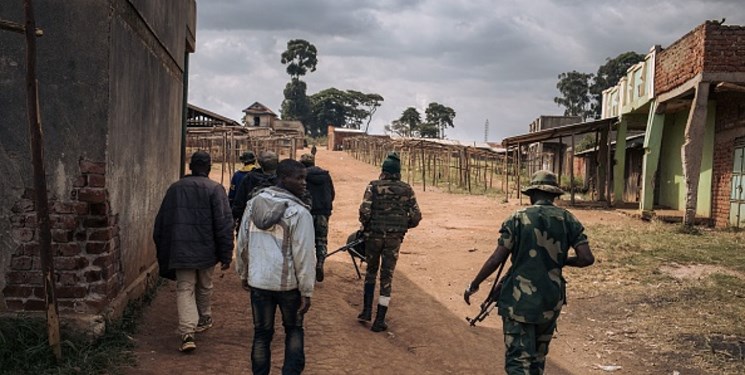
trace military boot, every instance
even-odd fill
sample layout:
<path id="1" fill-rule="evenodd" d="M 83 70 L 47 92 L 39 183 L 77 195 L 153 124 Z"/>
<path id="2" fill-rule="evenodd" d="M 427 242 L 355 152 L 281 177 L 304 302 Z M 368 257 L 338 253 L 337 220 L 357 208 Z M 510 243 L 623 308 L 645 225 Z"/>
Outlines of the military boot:
<path id="1" fill-rule="evenodd" d="M 371 330 L 375 332 L 379 332 L 387 330 L 388 326 L 385 321 L 385 317 L 387 312 L 388 306 L 378 305 L 376 317 L 374 322 L 372 326 L 371 325 Z"/>
<path id="2" fill-rule="evenodd" d="M 322 258 L 317 259 L 316 270 L 316 281 L 321 283 L 324 279 L 324 261 L 326 261 Z"/>
<path id="3" fill-rule="evenodd" d="M 374 295 L 375 284 L 364 284 L 363 309 L 361 313 L 357 317 L 358 321 L 363 322 L 370 322 L 372 319 L 372 306 Z"/>

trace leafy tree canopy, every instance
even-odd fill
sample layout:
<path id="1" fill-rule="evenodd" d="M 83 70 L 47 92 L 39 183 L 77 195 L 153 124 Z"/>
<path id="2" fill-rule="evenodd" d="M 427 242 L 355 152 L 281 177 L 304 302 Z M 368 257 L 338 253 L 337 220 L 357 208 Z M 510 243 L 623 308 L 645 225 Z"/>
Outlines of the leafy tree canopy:
<path id="1" fill-rule="evenodd" d="M 310 114 L 308 123 L 305 127 L 314 133 L 310 134 L 326 135 L 327 131 L 327 126 L 330 125 L 337 127 L 342 127 L 360 129 L 365 120 L 369 123 L 373 114 L 383 100 L 383 97 L 375 93 L 368 94 L 352 90 L 343 91 L 335 88 L 328 88 L 310 96 Z"/>
<path id="2" fill-rule="evenodd" d="M 430 103 L 425 111 L 425 121 L 420 130 L 420 136 L 430 138 L 444 138 L 445 134 L 445 129 L 448 127 L 455 127 L 453 122 L 456 115 L 455 111 L 451 108 L 435 102 Z"/>
<path id="3" fill-rule="evenodd" d="M 281 56 L 281 63 L 287 65 L 286 72 L 293 78 L 298 78 L 306 74 L 309 69 L 312 73 L 316 70 L 316 66 L 318 62 L 317 57 L 317 50 L 314 45 L 305 40 L 299 39 L 296 39 L 288 41 L 286 51 L 283 52 Z"/>
<path id="4" fill-rule="evenodd" d="M 307 87 L 306 83 L 298 79 L 293 78 L 290 82 L 288 82 L 284 90 L 284 94 L 285 98 L 282 102 L 280 112 L 282 119 L 287 120 L 298 120 L 305 123 L 310 113 L 310 105 L 309 100 L 306 94 Z"/>
<path id="5" fill-rule="evenodd" d="M 643 60 L 645 56 L 632 51 L 628 51 L 620 54 L 614 58 L 607 58 L 605 64 L 599 67 L 597 74 L 590 74 L 574 71 L 562 73 L 558 76 L 557 88 L 562 96 L 554 97 L 554 102 L 565 108 L 564 115 L 570 115 L 581 116 L 585 119 L 590 118 L 599 118 L 602 110 L 602 91 L 616 85 L 621 78 L 625 76 L 628 68 Z"/>
<path id="6" fill-rule="evenodd" d="M 556 86 L 562 96 L 554 98 L 554 102 L 565 108 L 564 116 L 580 116 L 584 119 L 588 118 L 591 113 L 590 107 L 591 103 L 591 98 L 589 90 L 593 74 L 582 73 L 575 71 L 558 74 L 559 81 Z"/>

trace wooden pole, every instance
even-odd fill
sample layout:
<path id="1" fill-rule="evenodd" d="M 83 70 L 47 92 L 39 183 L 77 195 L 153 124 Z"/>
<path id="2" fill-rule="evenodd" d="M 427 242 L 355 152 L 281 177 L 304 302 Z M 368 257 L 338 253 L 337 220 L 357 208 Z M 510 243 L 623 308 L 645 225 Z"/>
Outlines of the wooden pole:
<path id="1" fill-rule="evenodd" d="M 575 199 L 574 176 L 574 166 L 575 144 L 575 134 L 571 134 L 571 145 L 572 147 L 570 157 L 570 168 L 569 166 L 570 174 L 570 187 L 571 205 L 575 205 Z"/>
<path id="2" fill-rule="evenodd" d="M 426 191 L 426 173 L 425 156 L 424 151 L 423 142 L 419 142 L 419 146 L 421 150 L 422 173 L 422 179 L 423 191 Z"/>
<path id="3" fill-rule="evenodd" d="M 521 147 L 520 143 L 517 144 L 516 155 L 517 159 L 516 163 L 517 167 L 516 172 L 516 193 L 518 197 L 519 201 L 519 204 L 522 205 L 521 182 Z"/>
<path id="4" fill-rule="evenodd" d="M 224 185 L 224 176 L 226 172 L 227 158 L 227 133 L 223 132 L 222 136 L 223 140 L 222 144 L 222 148 L 223 154 L 222 152 L 221 171 L 221 184 Z"/>
<path id="5" fill-rule="evenodd" d="M 48 337 L 49 344 L 58 363 L 62 357 L 60 341 L 59 320 L 58 308 L 55 293 L 54 270 L 54 256 L 51 249 L 51 232 L 44 160 L 43 135 L 41 121 L 38 87 L 36 77 L 36 33 L 35 18 L 32 1 L 24 0 L 26 21 L 25 30 L 26 41 L 27 73 L 26 85 L 27 89 L 27 107 L 33 169 L 35 204 L 39 233 L 40 257 L 41 269 L 43 276 Z"/>
<path id="6" fill-rule="evenodd" d="M 506 201 L 509 201 L 510 192 L 509 191 L 509 169 L 508 171 L 509 165 L 508 161 L 509 159 L 509 146 L 507 145 L 505 146 L 504 161 L 504 167 L 503 171 L 504 179 L 504 187 L 505 197 Z"/>

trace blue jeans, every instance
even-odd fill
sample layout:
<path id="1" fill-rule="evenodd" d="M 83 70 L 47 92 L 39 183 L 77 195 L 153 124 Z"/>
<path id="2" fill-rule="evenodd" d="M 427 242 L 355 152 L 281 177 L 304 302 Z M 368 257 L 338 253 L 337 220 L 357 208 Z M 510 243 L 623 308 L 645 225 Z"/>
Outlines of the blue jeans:
<path id="1" fill-rule="evenodd" d="M 271 367 L 271 342 L 273 338 L 276 309 L 278 305 L 282 315 L 282 320 L 285 332 L 285 356 L 281 374 L 301 374 L 305 366 L 303 316 L 298 314 L 301 301 L 301 296 L 299 290 L 285 291 L 273 291 L 251 288 L 251 304 L 253 315 L 254 333 L 251 357 L 253 374 L 269 374 Z"/>

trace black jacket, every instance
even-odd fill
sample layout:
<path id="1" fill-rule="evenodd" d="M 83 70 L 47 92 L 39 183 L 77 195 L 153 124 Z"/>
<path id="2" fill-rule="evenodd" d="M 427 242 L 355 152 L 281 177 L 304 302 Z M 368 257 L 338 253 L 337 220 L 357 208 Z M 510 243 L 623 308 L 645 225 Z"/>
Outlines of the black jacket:
<path id="1" fill-rule="evenodd" d="M 307 185 L 306 189 L 309 191 L 312 198 L 311 213 L 313 215 L 321 215 L 330 216 L 333 208 L 333 201 L 335 197 L 335 191 L 331 176 L 328 171 L 316 166 L 311 166 L 306 169 L 307 173 L 306 181 Z"/>
<path id="2" fill-rule="evenodd" d="M 274 185 L 276 181 L 276 173 L 269 174 L 265 174 L 261 168 L 257 168 L 247 173 L 238 185 L 232 204 L 232 215 L 235 221 L 239 221 L 242 217 L 248 201 L 255 195 L 257 194 L 260 189 Z"/>
<path id="3" fill-rule="evenodd" d="M 170 186 L 163 200 L 155 221 L 153 238 L 156 245 L 158 262 L 160 267 L 160 276 L 175 279 L 175 269 L 205 269 L 214 266 L 218 261 L 227 265 L 232 261 L 233 244 L 233 222 L 225 189 L 219 184 L 203 176 L 187 175 Z"/>

